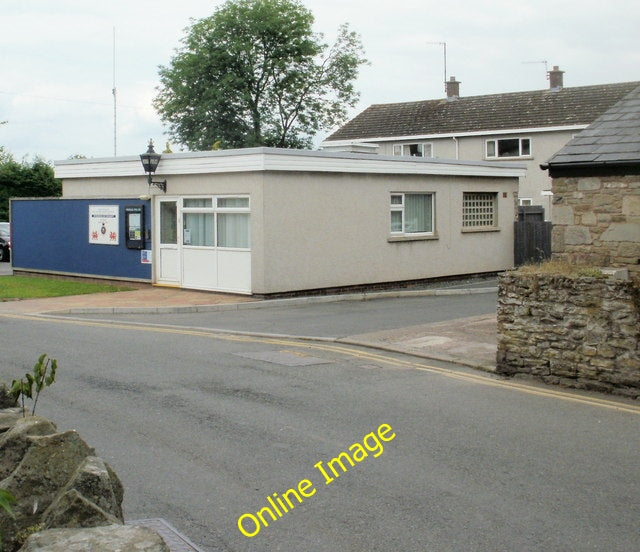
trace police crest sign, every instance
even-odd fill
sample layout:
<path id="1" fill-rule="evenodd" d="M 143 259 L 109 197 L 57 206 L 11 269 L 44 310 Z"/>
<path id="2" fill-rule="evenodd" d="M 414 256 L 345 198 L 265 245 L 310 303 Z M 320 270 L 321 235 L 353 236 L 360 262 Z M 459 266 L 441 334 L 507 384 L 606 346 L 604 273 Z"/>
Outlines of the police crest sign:
<path id="1" fill-rule="evenodd" d="M 114 245 L 119 245 L 119 205 L 89 205 L 89 243 L 93 244 Z"/>

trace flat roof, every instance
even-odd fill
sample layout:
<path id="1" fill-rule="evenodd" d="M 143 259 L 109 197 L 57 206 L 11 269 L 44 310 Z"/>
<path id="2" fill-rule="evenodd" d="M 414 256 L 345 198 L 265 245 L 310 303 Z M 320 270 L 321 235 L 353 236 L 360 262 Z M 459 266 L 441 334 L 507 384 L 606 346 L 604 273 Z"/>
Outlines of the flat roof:
<path id="1" fill-rule="evenodd" d="M 498 161 L 468 161 L 448 159 L 388 156 L 373 154 L 303 150 L 259 147 L 252 148 L 199 152 L 190 152 L 163 154 L 156 175 L 203 174 L 267 171 L 382 174 L 410 174 L 505 177 L 523 177 L 526 172 L 526 164 Z M 145 176 L 140 159 L 138 155 L 118 157 L 55 161 L 55 176 L 60 179 L 136 176 Z"/>

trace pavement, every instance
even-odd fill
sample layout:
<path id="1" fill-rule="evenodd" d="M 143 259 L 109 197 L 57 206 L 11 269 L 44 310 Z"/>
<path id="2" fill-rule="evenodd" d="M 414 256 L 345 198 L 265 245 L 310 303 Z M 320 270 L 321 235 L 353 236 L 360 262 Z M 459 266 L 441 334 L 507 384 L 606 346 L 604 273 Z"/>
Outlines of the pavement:
<path id="1" fill-rule="evenodd" d="M 359 301 L 380 298 L 434 295 L 456 295 L 476 293 L 496 293 L 496 286 L 479 287 L 479 282 L 465 287 L 369 292 L 328 296 L 313 296 L 260 300 L 253 297 L 155 286 L 145 286 L 131 291 L 0 302 L 0 314 L 54 315 L 121 314 L 211 312 L 218 310 L 229 310 L 305 304 L 316 302 Z M 428 324 L 405 327 L 351 336 L 334 340 L 342 343 L 413 355 L 424 358 L 456 363 L 491 372 L 495 371 L 497 341 L 496 318 L 495 313 Z M 301 336 L 290 335 L 286 337 L 296 338 Z"/>

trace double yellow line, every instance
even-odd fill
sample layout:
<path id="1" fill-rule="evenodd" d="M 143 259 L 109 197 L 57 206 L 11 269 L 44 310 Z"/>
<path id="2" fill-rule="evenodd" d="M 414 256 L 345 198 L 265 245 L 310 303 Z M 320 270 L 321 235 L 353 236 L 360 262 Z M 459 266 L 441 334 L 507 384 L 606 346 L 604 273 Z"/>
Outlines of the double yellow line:
<path id="1" fill-rule="evenodd" d="M 48 322 L 132 331 L 148 332 L 190 336 L 229 341 L 260 343 L 293 348 L 329 352 L 349 357 L 367 360 L 377 363 L 432 373 L 458 380 L 497 388 L 501 388 L 533 395 L 640 415 L 640 405 L 579 394 L 574 391 L 561 390 L 508 380 L 498 379 L 490 374 L 480 373 L 461 372 L 454 369 L 439 367 L 417 361 L 396 358 L 390 354 L 385 354 L 343 345 L 330 341 L 315 341 L 282 337 L 271 337 L 246 333 L 227 333 L 216 330 L 130 323 L 96 321 L 37 315 L 0 314 L 1 317 L 34 321 Z"/>

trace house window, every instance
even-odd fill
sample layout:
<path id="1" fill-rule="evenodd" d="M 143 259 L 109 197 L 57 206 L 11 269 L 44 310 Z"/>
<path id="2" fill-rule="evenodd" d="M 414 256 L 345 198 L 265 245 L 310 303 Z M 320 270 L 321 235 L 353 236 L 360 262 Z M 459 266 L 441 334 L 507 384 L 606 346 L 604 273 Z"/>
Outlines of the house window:
<path id="1" fill-rule="evenodd" d="M 519 198 L 518 201 L 519 205 L 522 206 L 529 206 L 533 205 L 532 200 L 532 198 Z"/>
<path id="2" fill-rule="evenodd" d="M 184 213 L 183 226 L 183 245 L 198 246 L 214 246 L 213 240 L 214 232 L 213 230 L 214 218 L 214 213 Z"/>
<path id="3" fill-rule="evenodd" d="M 433 234 L 433 193 L 392 193 L 390 203 L 390 231 L 392 235 L 396 235 Z"/>
<path id="4" fill-rule="evenodd" d="M 489 192 L 463 192 L 463 206 L 462 225 L 464 229 L 485 228 L 497 228 L 497 193 Z"/>
<path id="5" fill-rule="evenodd" d="M 239 248 L 246 249 L 250 248 L 250 213 L 249 198 L 245 196 L 219 196 L 221 197 L 189 198 L 183 198 L 183 245 L 197 247 Z"/>
<path id="6" fill-rule="evenodd" d="M 531 155 L 531 142 L 529 138 L 511 138 L 507 139 L 495 139 L 486 141 L 486 158 L 526 157 Z"/>
<path id="7" fill-rule="evenodd" d="M 398 156 L 433 157 L 433 145 L 430 143 L 415 143 L 411 144 L 397 144 L 393 146 L 393 156 Z"/>

